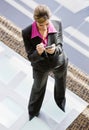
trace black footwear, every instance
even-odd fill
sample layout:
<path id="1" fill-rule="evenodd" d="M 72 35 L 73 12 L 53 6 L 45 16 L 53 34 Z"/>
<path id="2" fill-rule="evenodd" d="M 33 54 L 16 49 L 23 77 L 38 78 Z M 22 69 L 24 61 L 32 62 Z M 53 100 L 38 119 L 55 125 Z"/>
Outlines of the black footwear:
<path id="1" fill-rule="evenodd" d="M 30 115 L 29 118 L 29 120 L 31 120 L 35 117 Z"/>
<path id="2" fill-rule="evenodd" d="M 38 117 L 39 115 L 39 113 L 38 113 L 34 116 Z"/>
<path id="3" fill-rule="evenodd" d="M 33 115 L 29 115 L 29 120 L 32 120 L 35 116 L 38 117 L 39 115 L 39 113 L 36 114 L 32 116 Z"/>

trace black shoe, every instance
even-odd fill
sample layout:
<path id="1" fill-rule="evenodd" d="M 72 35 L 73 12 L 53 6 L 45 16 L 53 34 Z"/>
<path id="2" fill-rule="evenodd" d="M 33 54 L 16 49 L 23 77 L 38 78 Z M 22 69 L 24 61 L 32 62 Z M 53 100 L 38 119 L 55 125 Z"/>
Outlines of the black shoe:
<path id="1" fill-rule="evenodd" d="M 32 116 L 33 115 L 29 115 L 29 120 L 32 120 L 35 116 L 38 117 L 39 115 L 39 113 L 36 114 Z"/>
<path id="2" fill-rule="evenodd" d="M 38 117 L 39 115 L 39 113 L 38 113 L 34 116 Z"/>
<path id="3" fill-rule="evenodd" d="M 29 118 L 29 120 L 31 120 L 35 117 L 30 115 Z"/>

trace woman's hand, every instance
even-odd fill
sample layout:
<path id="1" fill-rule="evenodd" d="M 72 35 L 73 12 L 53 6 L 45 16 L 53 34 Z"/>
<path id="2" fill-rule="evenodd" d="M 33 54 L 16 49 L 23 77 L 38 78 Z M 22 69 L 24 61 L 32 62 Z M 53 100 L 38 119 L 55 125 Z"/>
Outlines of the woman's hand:
<path id="1" fill-rule="evenodd" d="M 45 50 L 44 45 L 45 44 L 41 43 L 37 45 L 36 48 L 37 51 L 40 56 Z"/>
<path id="2" fill-rule="evenodd" d="M 55 51 L 55 47 L 56 49 L 55 44 L 52 44 L 52 48 L 49 48 L 45 49 L 46 52 L 50 54 L 53 54 Z"/>

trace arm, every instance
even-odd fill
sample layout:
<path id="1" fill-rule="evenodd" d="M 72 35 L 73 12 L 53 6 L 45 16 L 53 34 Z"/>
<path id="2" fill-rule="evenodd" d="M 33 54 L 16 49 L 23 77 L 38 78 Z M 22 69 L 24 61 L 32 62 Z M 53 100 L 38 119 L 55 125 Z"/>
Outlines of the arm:
<path id="1" fill-rule="evenodd" d="M 55 53 L 59 55 L 62 53 L 63 49 L 62 46 L 63 48 L 63 38 L 62 29 L 62 25 L 61 21 L 59 22 L 58 20 L 56 23 L 57 34 L 56 37 L 56 48 Z"/>
<path id="2" fill-rule="evenodd" d="M 43 59 L 43 56 L 42 58 L 43 54 L 41 55 L 39 55 L 36 49 L 36 46 L 32 46 L 31 40 L 30 36 L 31 38 L 31 26 L 27 27 L 26 29 L 22 30 L 22 36 L 24 43 L 25 48 L 27 55 L 28 59 L 32 62 L 36 62 Z"/>
<path id="3" fill-rule="evenodd" d="M 51 56 L 55 55 L 53 56 L 57 55 L 56 56 L 61 54 L 63 50 L 62 46 L 63 48 L 63 41 L 62 30 L 62 26 L 60 21 L 52 21 L 52 22 L 54 26 L 57 31 L 57 33 L 51 34 L 50 35 L 51 43 L 53 43 L 55 45 L 54 48 L 48 50 L 46 51 L 50 53 L 48 54 L 51 54 Z M 52 55 L 51 51 L 54 50 L 55 49 L 54 53 Z"/>

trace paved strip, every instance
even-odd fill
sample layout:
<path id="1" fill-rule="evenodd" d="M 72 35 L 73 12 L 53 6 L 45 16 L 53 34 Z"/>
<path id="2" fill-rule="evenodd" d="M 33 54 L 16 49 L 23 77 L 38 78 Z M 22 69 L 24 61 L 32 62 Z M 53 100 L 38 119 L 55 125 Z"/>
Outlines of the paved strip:
<path id="1" fill-rule="evenodd" d="M 70 39 L 68 37 L 64 36 L 64 42 L 72 47 L 85 56 L 89 58 L 89 51 L 85 50 L 84 48 L 80 46 L 76 43 Z"/>
<path id="2" fill-rule="evenodd" d="M 71 35 L 69 36 L 72 36 L 79 40 L 80 41 L 85 45 L 88 47 L 89 47 L 89 43 L 88 45 L 89 41 L 89 38 L 78 30 L 71 26 L 65 29 L 65 31 Z"/>
<path id="3" fill-rule="evenodd" d="M 26 9 L 21 5 L 14 1 L 11 0 L 7 1 L 9 0 L 5 0 L 6 2 L 10 4 L 10 5 L 14 7 L 21 12 L 32 19 L 33 19 L 33 14 Z"/>
<path id="4" fill-rule="evenodd" d="M 80 11 L 86 7 L 88 7 L 89 6 L 89 2 L 88 2 L 84 0 L 77 0 L 71 1 L 73 0 L 66 0 L 68 1 L 64 0 L 54 0 L 57 2 L 60 4 L 61 4 L 72 12 L 75 13 L 79 12 Z"/>

